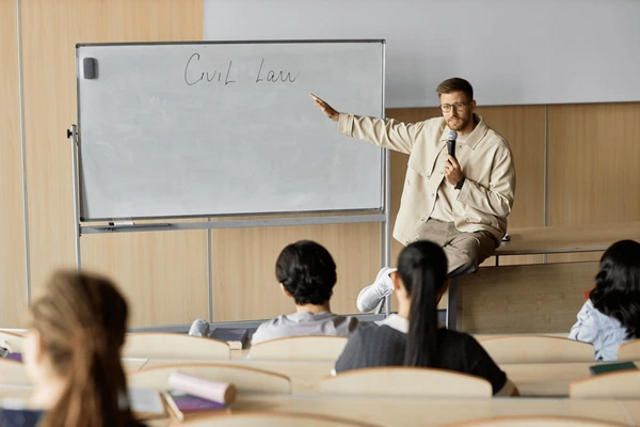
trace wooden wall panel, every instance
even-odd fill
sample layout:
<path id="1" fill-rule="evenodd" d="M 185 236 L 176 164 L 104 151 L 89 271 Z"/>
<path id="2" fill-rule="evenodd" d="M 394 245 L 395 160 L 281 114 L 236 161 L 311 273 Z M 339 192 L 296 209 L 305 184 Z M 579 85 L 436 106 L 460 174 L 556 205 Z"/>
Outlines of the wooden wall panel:
<path id="1" fill-rule="evenodd" d="M 380 224 L 360 224 L 345 224 L 212 230 L 212 269 L 214 321 L 226 321 L 250 319 L 263 319 L 294 312 L 294 302 L 282 294 L 275 278 L 275 263 L 280 252 L 286 245 L 302 239 L 313 240 L 325 246 L 332 255 L 337 266 L 338 279 L 331 302 L 332 311 L 339 313 L 356 313 L 355 300 L 361 288 L 371 283 L 380 267 Z"/>
<path id="2" fill-rule="evenodd" d="M 0 180 L 0 327 L 10 328 L 20 326 L 20 317 L 27 308 L 27 290 L 25 246 L 25 226 L 23 206 L 23 193 L 20 115 L 19 84 L 19 57 L 16 0 L 0 0 Z"/>
<path id="3" fill-rule="evenodd" d="M 29 228 L 31 239 L 32 280 L 35 288 L 55 267 L 75 265 L 74 222 L 70 143 L 65 137 L 65 130 L 76 120 L 75 43 L 99 42 L 202 40 L 202 0 L 73 0 L 63 1 L 22 0 L 24 77 L 29 215 Z M 180 286 L 194 287 L 198 290 L 184 290 L 192 298 L 207 290 L 207 269 L 198 261 L 198 271 L 188 271 L 193 265 L 192 257 L 202 257 L 201 246 L 196 250 L 191 248 L 194 238 L 190 233 L 177 232 L 173 236 L 161 237 L 147 233 L 132 237 L 101 235 L 83 239 L 83 252 L 88 254 L 88 265 L 103 272 L 111 270 L 127 287 L 130 295 L 143 296 L 150 290 L 167 298 L 157 307 L 136 311 L 135 322 L 141 325 L 157 321 L 162 324 L 185 319 L 187 315 L 196 312 L 201 315 L 200 302 L 188 310 L 176 313 L 167 304 L 175 295 L 175 286 L 179 276 L 188 272 Z M 122 259 L 121 252 L 139 254 L 133 258 L 147 262 L 135 268 Z M 127 244 L 136 244 L 134 248 L 127 248 Z"/>
<path id="4" fill-rule="evenodd" d="M 597 262 L 499 267 L 495 269 L 483 269 L 477 274 L 463 277 L 460 281 L 462 291 L 459 302 L 459 329 L 471 333 L 549 333 L 568 332 L 576 320 L 576 315 L 585 301 L 584 292 L 592 287 L 592 280 L 598 270 Z"/>
<path id="5" fill-rule="evenodd" d="M 97 271 L 114 278 L 128 299 L 131 311 L 130 327 L 143 327 L 163 325 L 186 325 L 198 318 L 208 319 L 208 287 L 207 230 L 194 230 L 192 231 L 177 231 L 102 235 L 90 234 L 82 236 L 82 268 Z"/>
<path id="6" fill-rule="evenodd" d="M 548 212 L 549 225 L 582 224 L 634 221 L 640 220 L 640 119 L 640 103 L 620 103 L 618 104 L 558 105 L 549 107 L 549 179 Z M 576 255 L 550 256 L 549 261 L 599 259 L 601 253 Z"/>
<path id="7" fill-rule="evenodd" d="M 545 106 L 502 106 L 500 107 L 479 107 L 477 111 L 489 125 L 507 139 L 512 149 L 516 172 L 516 191 L 513 210 L 509 218 L 509 228 L 544 226 L 544 180 L 546 116 Z M 542 256 L 514 256 L 500 258 L 500 265 L 529 264 L 542 263 Z M 495 265 L 495 259 L 491 258 L 486 261 L 484 265 Z"/>

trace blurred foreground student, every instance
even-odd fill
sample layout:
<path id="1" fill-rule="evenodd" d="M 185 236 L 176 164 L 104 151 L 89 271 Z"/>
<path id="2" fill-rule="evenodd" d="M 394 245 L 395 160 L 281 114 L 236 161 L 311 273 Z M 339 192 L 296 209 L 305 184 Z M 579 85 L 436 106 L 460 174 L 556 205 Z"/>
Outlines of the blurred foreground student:
<path id="1" fill-rule="evenodd" d="M 25 369 L 35 385 L 31 406 L 42 411 L 3 411 L 0 415 L 0 426 L 28 426 L 49 427 L 127 427 L 140 425 L 134 421 L 130 408 L 125 375 L 121 362 L 121 348 L 125 339 L 128 312 L 127 303 L 108 279 L 90 274 L 76 271 L 64 271 L 56 273 L 47 281 L 41 294 L 34 302 L 29 311 L 30 319 L 24 355 Z"/>
<path id="2" fill-rule="evenodd" d="M 607 249 L 600 261 L 600 270 L 595 278 L 596 286 L 589 294 L 589 298 L 577 315 L 578 320 L 571 330 L 568 338 L 593 344 L 595 351 L 595 360 L 602 361 L 617 361 L 618 346 L 623 343 L 640 337 L 640 243 L 630 240 L 624 240 L 615 243 Z"/>
<path id="3" fill-rule="evenodd" d="M 433 242 L 423 240 L 412 243 L 402 250 L 399 257 L 397 273 L 392 274 L 395 290 L 399 303 L 398 314 L 393 314 L 382 321 L 360 326 L 351 336 L 342 354 L 336 362 L 335 369 L 338 372 L 361 368 L 384 366 L 408 366 L 446 369 L 474 375 L 486 379 L 491 383 L 494 395 L 518 395 L 517 390 L 487 353 L 471 335 L 446 329 L 437 324 L 437 305 L 447 286 L 447 259 L 441 247 Z"/>

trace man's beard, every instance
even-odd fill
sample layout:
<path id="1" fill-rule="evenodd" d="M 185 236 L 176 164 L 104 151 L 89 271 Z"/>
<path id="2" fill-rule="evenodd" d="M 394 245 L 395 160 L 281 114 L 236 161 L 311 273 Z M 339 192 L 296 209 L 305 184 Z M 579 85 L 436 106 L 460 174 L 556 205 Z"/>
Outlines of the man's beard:
<path id="1" fill-rule="evenodd" d="M 470 121 L 470 117 L 465 120 L 463 118 L 457 117 L 458 118 L 454 118 L 447 120 L 447 125 L 448 125 L 450 129 L 458 131 L 459 130 L 465 129 L 468 125 Z M 455 124 L 452 125 L 451 121 L 455 119 Z"/>

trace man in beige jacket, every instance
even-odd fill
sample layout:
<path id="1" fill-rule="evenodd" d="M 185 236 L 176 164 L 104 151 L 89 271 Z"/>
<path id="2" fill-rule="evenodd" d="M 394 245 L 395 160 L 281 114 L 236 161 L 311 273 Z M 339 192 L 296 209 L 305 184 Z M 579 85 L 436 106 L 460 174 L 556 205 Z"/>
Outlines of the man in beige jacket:
<path id="1" fill-rule="evenodd" d="M 479 264 L 493 253 L 506 233 L 508 216 L 512 210 L 515 188 L 515 173 L 510 147 L 507 141 L 484 122 L 482 118 L 474 113 L 476 106 L 471 85 L 465 79 L 454 78 L 443 81 L 437 88 L 443 116 L 411 124 L 338 112 L 323 100 L 313 95 L 314 102 L 329 119 L 339 122 L 339 133 L 410 155 L 401 202 L 393 235 L 403 246 L 419 239 L 431 240 L 442 246 L 448 260 L 448 270 L 451 277 L 477 271 Z M 388 273 L 379 274 L 374 284 L 361 292 L 358 306 L 369 310 L 375 307 L 375 300 L 390 294 Z M 449 130 L 457 132 L 455 157 L 448 155 Z M 360 304 L 364 291 L 368 304 Z"/>

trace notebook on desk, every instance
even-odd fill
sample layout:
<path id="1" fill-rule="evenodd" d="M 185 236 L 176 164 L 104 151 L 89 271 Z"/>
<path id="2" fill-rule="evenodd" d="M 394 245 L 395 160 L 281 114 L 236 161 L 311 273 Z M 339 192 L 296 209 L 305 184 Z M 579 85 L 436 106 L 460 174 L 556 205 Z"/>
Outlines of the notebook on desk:
<path id="1" fill-rule="evenodd" d="M 589 371 L 594 375 L 613 372 L 624 370 L 629 370 L 638 369 L 636 365 L 632 362 L 629 361 L 627 362 L 611 363 L 594 365 L 590 366 Z"/>
<path id="2" fill-rule="evenodd" d="M 210 337 L 218 340 L 227 342 L 230 349 L 236 350 L 240 350 L 246 347 L 248 342 L 249 333 L 248 329 L 234 329 L 216 328 L 211 332 Z"/>
<path id="3" fill-rule="evenodd" d="M 197 413 L 209 411 L 218 411 L 229 412 L 227 405 L 222 403 L 200 397 L 177 390 L 168 390 L 170 391 L 164 392 L 165 400 L 178 420 L 183 421 L 186 415 L 193 413 Z"/>

